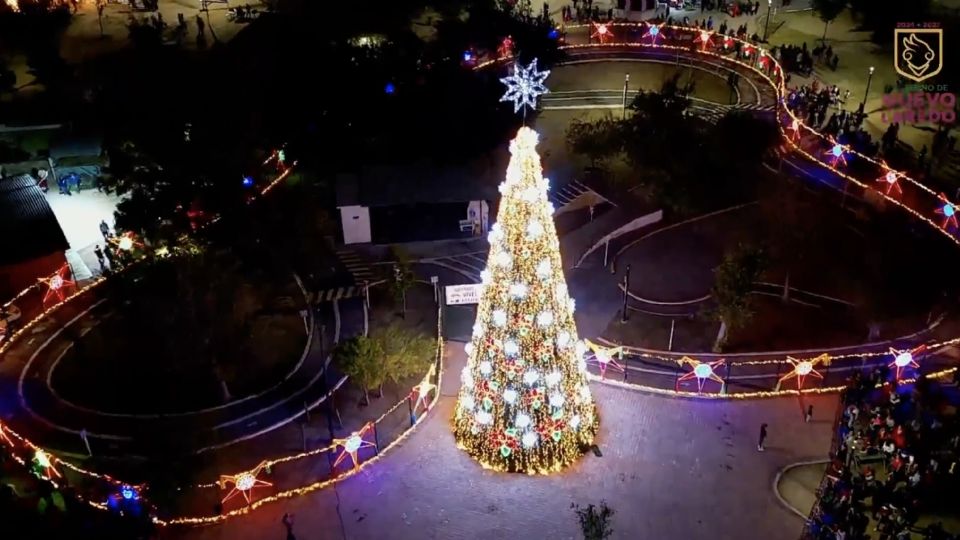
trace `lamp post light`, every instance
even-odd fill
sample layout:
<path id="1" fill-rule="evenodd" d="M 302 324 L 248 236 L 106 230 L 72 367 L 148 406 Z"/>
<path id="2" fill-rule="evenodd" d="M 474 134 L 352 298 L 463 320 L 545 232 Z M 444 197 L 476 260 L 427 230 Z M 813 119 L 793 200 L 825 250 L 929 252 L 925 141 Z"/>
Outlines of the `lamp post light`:
<path id="1" fill-rule="evenodd" d="M 622 101 L 622 118 L 625 118 L 626 114 L 627 99 L 629 84 L 629 74 L 625 74 L 624 86 L 623 90 Z"/>
<path id="2" fill-rule="evenodd" d="M 860 112 L 863 113 L 865 112 L 865 105 L 868 97 L 873 75 L 874 75 L 875 69 L 872 65 L 868 72 L 869 74 L 864 97 L 860 107 Z"/>
<path id="3" fill-rule="evenodd" d="M 770 18 L 772 7 L 773 0 L 768 0 L 768 10 L 766 18 L 763 39 L 763 41 L 766 42 L 768 41 L 768 31 Z"/>

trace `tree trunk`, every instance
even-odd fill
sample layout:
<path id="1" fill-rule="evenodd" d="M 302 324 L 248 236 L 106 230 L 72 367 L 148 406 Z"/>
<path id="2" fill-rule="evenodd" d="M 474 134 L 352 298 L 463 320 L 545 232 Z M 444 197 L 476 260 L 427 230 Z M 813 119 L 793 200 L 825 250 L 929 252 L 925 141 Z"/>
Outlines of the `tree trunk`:
<path id="1" fill-rule="evenodd" d="M 226 403 L 232 401 L 232 396 L 229 390 L 228 386 L 226 382 L 223 378 L 218 376 L 221 388 L 223 402 Z"/>
<path id="2" fill-rule="evenodd" d="M 363 399 L 361 403 L 363 405 L 369 405 L 370 402 L 369 397 L 368 389 L 364 387 L 363 392 Z"/>
<path id="3" fill-rule="evenodd" d="M 783 290 L 782 295 L 782 303 L 789 303 L 790 299 L 790 286 L 789 288 L 790 273 L 791 272 L 787 271 L 785 278 Z"/>
<path id="4" fill-rule="evenodd" d="M 100 33 L 100 39 L 104 38 L 104 34 L 102 18 L 102 8 L 98 8 L 98 21 Z"/>
<path id="5" fill-rule="evenodd" d="M 825 21 L 825 24 L 823 36 L 821 41 L 825 44 L 827 32 L 830 21 Z"/>
<path id="6" fill-rule="evenodd" d="M 378 398 L 382 398 L 383 396 L 383 384 L 381 383 L 378 387 Z"/>
<path id="7" fill-rule="evenodd" d="M 401 309 L 402 307 L 401 316 L 404 320 L 405 319 L 406 313 L 406 291 L 405 287 L 402 293 L 402 304 Z"/>
<path id="8" fill-rule="evenodd" d="M 723 347 L 726 343 L 727 339 L 728 330 L 726 322 L 721 319 L 721 323 L 718 332 L 713 348 L 713 352 L 721 352 Z"/>

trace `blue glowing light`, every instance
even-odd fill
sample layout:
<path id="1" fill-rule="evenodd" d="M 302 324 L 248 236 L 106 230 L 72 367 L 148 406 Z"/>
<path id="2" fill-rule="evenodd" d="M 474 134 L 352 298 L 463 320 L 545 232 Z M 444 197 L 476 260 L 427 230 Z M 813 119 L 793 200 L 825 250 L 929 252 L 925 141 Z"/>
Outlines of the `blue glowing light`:
<path id="1" fill-rule="evenodd" d="M 831 152 L 833 156 L 837 157 L 841 157 L 843 153 L 843 149 L 841 145 L 839 144 L 835 144 L 832 149 Z"/>
<path id="2" fill-rule="evenodd" d="M 384 90 L 386 94 L 393 94 L 395 91 L 395 87 L 393 83 L 387 83 L 385 86 Z"/>
<path id="3" fill-rule="evenodd" d="M 948 218 L 949 218 L 955 215 L 956 209 L 952 204 L 945 204 L 942 210 L 943 214 Z"/>
<path id="4" fill-rule="evenodd" d="M 120 491 L 120 493 L 124 500 L 133 500 L 137 499 L 137 494 L 135 489 L 129 486 L 123 486 Z"/>
<path id="5" fill-rule="evenodd" d="M 242 185 L 245 187 L 249 187 L 253 185 L 254 181 L 252 177 L 248 176 L 244 176 L 242 181 Z"/>
<path id="6" fill-rule="evenodd" d="M 558 30 L 559 29 L 554 28 L 549 31 L 548 36 L 549 39 L 553 39 L 555 40 L 559 38 L 560 34 Z"/>
<path id="7" fill-rule="evenodd" d="M 708 378 L 712 375 L 713 371 L 711 366 L 708 364 L 702 363 L 695 366 L 693 370 L 695 375 L 699 378 L 703 379 Z"/>
<path id="8" fill-rule="evenodd" d="M 473 60 L 473 54 L 469 51 L 465 51 L 463 54 L 463 59 L 465 62 L 469 62 Z"/>
<path id="9" fill-rule="evenodd" d="M 649 29 L 649 35 L 653 36 L 657 36 L 659 33 L 659 27 L 657 26 L 651 26 Z"/>

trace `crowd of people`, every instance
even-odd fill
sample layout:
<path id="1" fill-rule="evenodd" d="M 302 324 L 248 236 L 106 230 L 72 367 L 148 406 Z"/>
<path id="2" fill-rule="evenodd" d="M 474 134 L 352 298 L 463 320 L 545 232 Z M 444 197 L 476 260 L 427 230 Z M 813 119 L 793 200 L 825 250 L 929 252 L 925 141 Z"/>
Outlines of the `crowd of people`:
<path id="1" fill-rule="evenodd" d="M 859 540 L 869 538 L 884 540 L 923 538 L 927 540 L 957 540 L 960 534 L 947 532 L 940 521 L 926 517 L 920 525 L 921 514 L 955 510 L 951 503 L 960 484 L 960 421 L 955 414 L 960 398 L 957 387 L 923 379 L 911 385 L 899 385 L 888 369 L 878 368 L 864 374 L 856 373 L 842 396 L 842 413 L 838 419 L 833 456 L 808 525 L 807 538 L 815 540 Z"/>

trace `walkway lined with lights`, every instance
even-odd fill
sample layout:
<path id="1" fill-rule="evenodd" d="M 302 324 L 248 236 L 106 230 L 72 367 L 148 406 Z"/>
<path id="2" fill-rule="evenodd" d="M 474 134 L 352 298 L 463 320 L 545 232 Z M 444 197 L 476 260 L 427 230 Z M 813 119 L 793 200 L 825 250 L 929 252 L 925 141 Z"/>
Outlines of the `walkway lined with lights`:
<path id="1" fill-rule="evenodd" d="M 502 474 L 484 470 L 464 452 L 456 448 L 449 424 L 460 383 L 457 377 L 445 377 L 436 409 L 418 430 L 374 467 L 329 489 L 273 505 L 220 526 L 170 532 L 168 537 L 189 540 L 261 540 L 277 533 L 283 513 L 294 513 L 296 537 L 320 540 L 348 538 L 352 540 L 446 538 L 574 538 L 580 533 L 571 505 L 606 502 L 617 512 L 613 522 L 617 537 L 730 540 L 746 538 L 790 538 L 798 535 L 803 522 L 779 503 L 770 486 L 778 470 L 793 462 L 820 456 L 829 445 L 831 426 L 827 419 L 838 404 L 835 396 L 815 396 L 804 401 L 815 406 L 814 423 L 803 423 L 801 404 L 793 398 L 725 403 L 675 400 L 593 384 L 593 390 L 602 418 L 598 444 L 602 457 L 589 453 L 566 471 L 546 477 Z M 447 373 L 458 373 L 465 363 L 462 344 L 448 343 Z M 771 425 L 766 453 L 756 452 L 756 434 L 762 421 Z"/>

